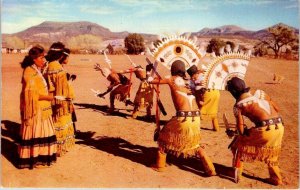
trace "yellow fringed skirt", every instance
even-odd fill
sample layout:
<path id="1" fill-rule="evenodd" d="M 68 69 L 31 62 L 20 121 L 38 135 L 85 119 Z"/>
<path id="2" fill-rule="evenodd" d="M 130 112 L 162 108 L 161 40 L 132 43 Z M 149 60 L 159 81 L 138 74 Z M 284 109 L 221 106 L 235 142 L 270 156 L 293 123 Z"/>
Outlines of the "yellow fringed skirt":
<path id="1" fill-rule="evenodd" d="M 200 145 L 200 117 L 194 117 L 194 122 L 192 117 L 172 117 L 159 133 L 158 144 L 161 149 L 166 152 L 174 155 L 178 157 L 182 154 L 185 157 L 194 156 L 196 153 Z"/>
<path id="2" fill-rule="evenodd" d="M 209 90 L 204 93 L 203 102 L 204 100 L 204 102 L 201 108 L 201 118 L 204 119 L 204 120 L 213 118 L 217 116 L 219 103 L 220 98 L 220 94 L 219 90 Z"/>
<path id="3" fill-rule="evenodd" d="M 278 158 L 280 154 L 281 148 L 282 139 L 284 132 L 284 126 L 280 123 L 276 125 L 272 125 L 263 127 L 249 129 L 249 136 L 238 136 L 234 141 L 231 148 L 234 152 L 237 148 L 238 157 L 242 160 L 246 162 L 261 161 L 271 166 L 278 165 Z"/>
<path id="4" fill-rule="evenodd" d="M 57 137 L 57 145 L 58 143 L 57 150 L 57 155 L 60 156 L 61 156 L 70 150 L 75 144 L 75 138 L 73 124 L 71 114 L 69 114 L 58 117 L 54 124 L 56 137 Z"/>

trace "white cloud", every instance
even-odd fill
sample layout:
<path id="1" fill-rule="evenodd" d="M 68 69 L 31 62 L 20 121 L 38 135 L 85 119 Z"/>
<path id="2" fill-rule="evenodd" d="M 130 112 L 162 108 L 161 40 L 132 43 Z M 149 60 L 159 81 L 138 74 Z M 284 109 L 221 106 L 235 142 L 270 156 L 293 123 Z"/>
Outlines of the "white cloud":
<path id="1" fill-rule="evenodd" d="M 156 7 L 160 5 L 160 4 L 164 2 L 165 1 L 153 0 L 149 1 L 133 0 L 112 0 L 112 2 L 118 5 L 123 6 L 131 6 L 129 7 L 136 6 L 148 6 L 146 5 L 152 6 L 156 6 Z"/>
<path id="2" fill-rule="evenodd" d="M 79 8 L 80 12 L 88 14 L 106 15 L 110 15 L 115 14 L 118 12 L 120 12 L 115 8 L 110 6 L 96 5 L 81 5 L 83 6 L 79 6 Z"/>
<path id="3" fill-rule="evenodd" d="M 43 1 L 39 3 L 29 4 L 24 4 L 20 3 L 12 5 L 6 6 L 2 8 L 3 12 L 4 18 L 7 17 L 7 18 L 12 17 L 18 18 L 29 17 L 46 17 L 46 18 L 59 16 L 64 14 L 66 6 L 66 4 L 62 3 L 55 3 L 51 1 Z"/>
<path id="4" fill-rule="evenodd" d="M 295 0 L 291 0 L 289 4 L 284 7 L 284 8 L 289 9 L 295 8 L 299 8 L 299 2 Z"/>
<path id="5" fill-rule="evenodd" d="M 9 34 L 19 32 L 24 30 L 28 28 L 29 27 L 40 24 L 45 21 L 43 18 L 35 17 L 28 17 L 21 20 L 21 21 L 17 23 L 11 22 L 2 22 L 1 27 L 2 34 L 3 33 L 7 33 Z"/>
<path id="6" fill-rule="evenodd" d="M 243 5 L 262 5 L 271 4 L 276 2 L 276 0 L 225 0 L 224 3 L 225 4 Z"/>
<path id="7" fill-rule="evenodd" d="M 181 11 L 186 11 L 200 10 L 202 11 L 211 9 L 209 8 L 217 5 L 216 4 L 209 1 L 197 1 L 199 0 L 193 1 L 192 0 L 186 1 L 181 1 L 183 0 L 178 1 L 164 0 L 165 1 L 153 0 L 149 1 L 131 0 L 123 0 L 121 1 L 117 0 L 113 0 L 113 2 L 120 6 L 135 8 L 138 8 L 134 10 L 137 10 L 136 15 L 141 16 L 149 15 L 149 14 L 162 12 L 163 13 L 175 13 L 178 11 L 183 12 Z"/>

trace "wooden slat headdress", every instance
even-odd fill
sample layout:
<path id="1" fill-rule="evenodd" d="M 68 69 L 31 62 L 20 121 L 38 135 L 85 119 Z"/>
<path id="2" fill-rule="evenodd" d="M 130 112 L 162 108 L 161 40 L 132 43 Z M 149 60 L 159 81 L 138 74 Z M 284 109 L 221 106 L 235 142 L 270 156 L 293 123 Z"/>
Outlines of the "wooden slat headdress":
<path id="1" fill-rule="evenodd" d="M 226 84 L 227 86 L 227 81 L 231 79 L 233 77 L 237 77 L 244 80 L 247 69 L 250 59 L 250 55 L 248 54 L 238 53 L 234 53 L 230 52 L 217 57 L 208 65 L 207 69 L 204 74 L 204 80 L 203 82 L 205 87 L 209 89 L 225 90 Z"/>
<path id="2" fill-rule="evenodd" d="M 183 61 L 185 65 L 186 70 L 187 69 L 193 65 L 198 65 L 200 59 L 203 55 L 200 53 L 199 49 L 196 45 L 196 42 L 183 36 L 177 37 L 179 36 L 170 36 L 172 37 L 164 38 L 164 40 L 151 52 L 150 52 L 156 61 L 164 66 L 169 70 L 170 70 L 172 63 L 177 60 Z"/>

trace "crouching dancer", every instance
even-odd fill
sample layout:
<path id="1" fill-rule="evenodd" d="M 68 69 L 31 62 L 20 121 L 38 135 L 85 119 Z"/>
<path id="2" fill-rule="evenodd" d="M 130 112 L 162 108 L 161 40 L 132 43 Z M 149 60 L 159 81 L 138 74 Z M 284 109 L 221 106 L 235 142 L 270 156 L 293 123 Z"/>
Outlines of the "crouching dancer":
<path id="1" fill-rule="evenodd" d="M 233 153 L 233 165 L 236 169 L 236 181 L 239 181 L 242 175 L 243 167 L 243 162 L 261 161 L 267 164 L 270 176 L 268 182 L 274 185 L 279 185 L 283 183 L 278 164 L 278 159 L 281 149 L 282 138 L 284 133 L 284 127 L 281 118 L 278 113 L 278 108 L 268 95 L 264 91 L 258 90 L 253 93 L 248 90 L 251 88 L 246 88 L 245 82 L 241 78 L 234 77 L 227 82 L 227 89 L 233 96 L 236 100 L 234 107 L 234 112 L 237 122 L 237 132 L 238 132 L 230 146 L 231 150 Z M 249 128 L 244 128 L 243 115 L 249 118 L 256 126 Z M 233 131 L 229 130 L 226 131 L 229 136 L 233 135 Z"/>
<path id="2" fill-rule="evenodd" d="M 139 65 L 135 67 L 134 68 L 118 72 L 118 73 L 122 74 L 129 73 L 134 73 L 137 79 L 138 78 L 140 80 L 140 84 L 135 96 L 134 103 L 134 109 L 132 114 L 132 118 L 136 119 L 139 114 L 139 110 L 146 108 L 147 113 L 146 118 L 151 119 L 151 111 L 153 104 L 153 86 L 147 82 L 146 70 L 145 70 Z"/>
<path id="3" fill-rule="evenodd" d="M 98 97 L 102 97 L 107 94 L 110 93 L 110 107 L 108 111 L 108 113 L 113 113 L 115 109 L 114 101 L 117 99 L 122 102 L 125 102 L 126 106 L 128 104 L 133 105 L 129 98 L 131 82 L 127 77 L 119 73 L 118 73 L 112 69 L 105 68 L 101 68 L 99 64 L 94 65 L 95 70 L 100 71 L 103 76 L 109 81 L 110 81 L 110 85 L 107 87 L 107 91 L 98 95 Z"/>
<path id="4" fill-rule="evenodd" d="M 162 129 L 163 130 L 159 131 L 158 127 L 155 132 L 157 134 L 158 132 L 158 140 L 159 151 L 158 149 L 156 164 L 153 165 L 152 168 L 157 171 L 162 171 L 165 169 L 167 153 L 174 155 L 178 157 L 181 155 L 185 156 L 183 157 L 196 156 L 200 158 L 204 166 L 205 171 L 208 176 L 216 175 L 215 169 L 213 164 L 209 157 L 205 154 L 204 150 L 200 146 L 200 112 L 196 102 L 195 97 L 187 86 L 188 81 L 184 79 L 185 75 L 185 65 L 181 60 L 177 60 L 172 63 L 171 68 L 171 76 L 164 79 L 154 79 L 149 83 L 156 84 L 168 84 L 170 88 L 172 98 L 176 111 L 176 116 L 172 117 Z"/>

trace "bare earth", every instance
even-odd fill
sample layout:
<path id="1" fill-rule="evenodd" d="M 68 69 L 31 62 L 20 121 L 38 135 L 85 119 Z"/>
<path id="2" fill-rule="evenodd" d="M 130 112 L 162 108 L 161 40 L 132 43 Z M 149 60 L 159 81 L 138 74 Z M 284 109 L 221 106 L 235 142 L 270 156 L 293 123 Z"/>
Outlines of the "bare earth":
<path id="1" fill-rule="evenodd" d="M 116 102 L 116 107 L 120 109 L 120 113 L 113 116 L 106 115 L 107 106 L 109 102 L 108 97 L 101 99 L 94 96 L 90 89 L 105 91 L 108 83 L 98 72 L 93 70 L 93 65 L 97 62 L 105 67 L 104 58 L 100 55 L 71 55 L 70 64 L 65 67 L 69 72 L 78 75 L 73 84 L 76 95 L 75 103 L 78 121 L 76 125 L 79 130 L 75 147 L 63 157 L 59 157 L 56 163 L 49 168 L 41 168 L 32 170 L 24 169 L 20 170 L 15 167 L 17 152 L 15 140 L 20 126 L 19 107 L 19 96 L 21 89 L 21 81 L 22 70 L 19 64 L 25 55 L 10 55 L 2 54 L 2 94 L 1 139 L 1 164 L 2 168 L 1 183 L 2 187 L 91 187 L 114 188 L 120 187 L 177 188 L 277 188 L 299 189 L 299 153 L 298 120 L 298 61 L 277 60 L 264 58 L 252 58 L 247 74 L 246 83 L 253 89 L 264 89 L 280 107 L 285 126 L 285 131 L 280 159 L 284 185 L 276 187 L 266 183 L 264 179 L 269 177 L 266 165 L 259 162 L 252 164 L 246 163 L 242 181 L 238 184 L 233 183 L 231 166 L 232 154 L 227 148 L 231 140 L 226 136 L 221 114 L 226 112 L 232 124 L 234 120 L 232 110 L 234 100 L 228 92 L 221 92 L 221 100 L 219 108 L 219 121 L 222 128 L 220 132 L 214 132 L 209 122 L 202 122 L 202 144 L 215 165 L 218 175 L 213 177 L 205 177 L 201 164 L 196 158 L 185 159 L 169 157 L 167 170 L 161 173 L 154 171 L 149 167 L 155 160 L 157 144 L 153 140 L 153 135 L 155 124 L 144 120 L 145 109 L 136 120 L 129 119 L 132 107 L 127 107 L 122 103 Z M 168 86 L 161 86 L 161 99 L 169 115 L 160 117 L 163 123 L 172 117 L 175 113 Z M 119 56 L 111 56 L 113 67 L 117 70 L 131 67 L 126 56 Z M 273 73 L 277 73 L 286 77 L 282 84 L 272 84 Z M 145 66 L 146 62 L 144 56 L 131 56 L 134 62 Z M 131 99 L 133 100 L 139 81 L 133 76 L 133 87 L 131 93 Z M 167 75 L 168 71 L 161 66 L 158 71 L 163 75 Z M 155 115 L 155 108 L 151 113 Z"/>

